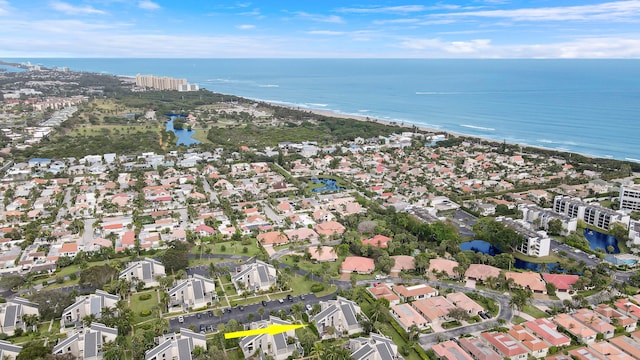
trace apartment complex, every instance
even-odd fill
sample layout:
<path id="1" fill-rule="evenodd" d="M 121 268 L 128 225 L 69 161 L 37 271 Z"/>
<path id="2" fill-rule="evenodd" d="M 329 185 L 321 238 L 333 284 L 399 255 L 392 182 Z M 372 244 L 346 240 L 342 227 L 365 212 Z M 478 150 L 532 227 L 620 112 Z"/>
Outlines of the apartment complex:
<path id="1" fill-rule="evenodd" d="M 630 216 L 620 212 L 605 208 L 597 204 L 586 203 L 578 199 L 559 195 L 554 198 L 553 208 L 554 212 L 584 221 L 586 224 L 600 228 L 608 231 L 611 224 L 616 223 L 620 223 L 627 227 L 629 226 Z"/>
<path id="2" fill-rule="evenodd" d="M 149 88 L 157 90 L 167 90 L 190 91 L 195 91 L 199 90 L 199 86 L 196 84 L 192 84 L 188 83 L 186 79 L 182 79 L 160 76 L 146 75 L 136 74 L 136 86 L 144 88 Z"/>
<path id="3" fill-rule="evenodd" d="M 526 226 L 527 225 L 509 218 L 503 217 L 499 217 L 496 219 L 513 230 L 523 236 L 525 240 L 516 250 L 528 256 L 540 257 L 549 255 L 550 247 L 550 239 L 545 231 L 534 231 Z"/>
<path id="4" fill-rule="evenodd" d="M 635 185 L 631 186 L 622 186 L 620 190 L 620 196 L 619 200 L 620 204 L 620 209 L 623 210 L 640 211 L 640 185 Z"/>

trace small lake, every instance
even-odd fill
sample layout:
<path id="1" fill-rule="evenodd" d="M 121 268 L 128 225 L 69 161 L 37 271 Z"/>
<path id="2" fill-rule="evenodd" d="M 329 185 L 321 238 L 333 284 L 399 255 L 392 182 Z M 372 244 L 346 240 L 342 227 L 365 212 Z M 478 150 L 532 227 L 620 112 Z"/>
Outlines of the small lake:
<path id="1" fill-rule="evenodd" d="M 606 253 L 611 254 L 619 254 L 620 250 L 618 246 L 618 240 L 613 236 L 595 231 L 596 230 L 584 229 L 584 236 L 588 241 L 591 249 L 595 251 L 599 249 L 603 249 Z M 610 252 L 607 250 L 608 246 L 612 246 L 614 251 Z"/>
<path id="2" fill-rule="evenodd" d="M 470 241 L 461 243 L 460 248 L 463 251 L 471 250 L 472 251 L 478 252 L 492 256 L 502 253 L 499 249 L 487 242 L 482 240 L 474 240 Z M 542 265 L 537 263 L 533 263 L 516 258 L 514 262 L 514 268 L 539 272 L 550 272 L 554 270 L 561 272 L 563 270 L 557 269 L 558 265 L 557 263 L 553 263 L 545 264 L 547 269 L 543 269 Z"/>
<path id="3" fill-rule="evenodd" d="M 330 191 L 338 191 L 343 189 L 344 188 L 337 186 L 337 181 L 333 179 L 318 178 L 314 178 L 309 181 L 315 184 L 322 184 L 325 186 L 314 188 L 311 191 L 315 193 L 325 192 Z"/>
<path id="4" fill-rule="evenodd" d="M 171 116 L 170 120 L 166 122 L 165 126 L 167 131 L 171 131 L 177 136 L 176 145 L 184 145 L 189 146 L 193 144 L 198 144 L 201 142 L 191 137 L 195 135 L 195 131 L 186 129 L 178 130 L 174 129 L 173 124 L 175 116 Z"/>

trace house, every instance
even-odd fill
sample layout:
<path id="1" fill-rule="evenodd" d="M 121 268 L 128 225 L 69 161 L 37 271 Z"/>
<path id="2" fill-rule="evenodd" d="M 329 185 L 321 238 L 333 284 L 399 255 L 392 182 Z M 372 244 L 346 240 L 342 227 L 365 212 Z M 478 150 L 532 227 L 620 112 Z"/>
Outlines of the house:
<path id="1" fill-rule="evenodd" d="M 609 339 L 609 342 L 626 353 L 631 356 L 635 359 L 640 359 L 640 343 L 632 338 L 624 335 Z"/>
<path id="2" fill-rule="evenodd" d="M 444 319 L 448 314 L 452 310 L 456 307 L 452 304 L 445 298 L 441 296 L 436 296 L 412 302 L 411 304 L 417 311 L 420 314 L 427 320 L 431 323 Z"/>
<path id="3" fill-rule="evenodd" d="M 514 284 L 524 289 L 531 289 L 534 293 L 547 294 L 546 285 L 542 279 L 539 273 L 529 272 L 505 272 L 505 279 L 513 279 Z"/>
<path id="4" fill-rule="evenodd" d="M 596 306 L 594 310 L 606 318 L 611 319 L 616 325 L 624 327 L 626 332 L 630 333 L 635 331 L 637 326 L 637 321 L 626 315 L 625 315 L 618 311 L 613 309 L 608 305 L 604 304 L 600 304 Z"/>
<path id="5" fill-rule="evenodd" d="M 77 297 L 76 302 L 65 309 L 63 311 L 61 319 L 61 325 L 63 328 L 71 325 L 79 325 L 84 317 L 88 315 L 94 315 L 96 319 L 100 319 L 103 308 L 115 308 L 117 303 L 121 298 L 117 295 L 113 295 L 99 289 L 93 294 Z"/>
<path id="6" fill-rule="evenodd" d="M 317 262 L 334 262 L 338 260 L 338 256 L 337 256 L 335 248 L 328 246 L 313 246 L 306 249 L 309 254 L 311 259 Z"/>
<path id="7" fill-rule="evenodd" d="M 500 269 L 489 265 L 479 264 L 471 264 L 465 273 L 465 277 L 469 280 L 473 280 L 483 282 L 492 277 L 497 278 L 500 274 Z"/>
<path id="8" fill-rule="evenodd" d="M 7 341 L 1 340 L 0 341 L 0 358 L 5 359 L 11 360 L 15 360 L 18 355 L 22 350 L 22 347 L 20 346 L 15 345 Z"/>
<path id="9" fill-rule="evenodd" d="M 185 328 L 181 328 L 179 333 L 172 333 L 166 334 L 158 339 L 159 345 L 149 350 L 145 354 L 145 360 L 168 360 L 172 359 L 187 360 L 191 360 L 193 351 L 196 346 L 200 347 L 206 350 L 207 346 L 206 338 L 204 334 L 199 334 Z"/>
<path id="10" fill-rule="evenodd" d="M 285 332 L 274 334 L 268 333 L 245 337 L 240 340 L 239 346 L 243 353 L 245 358 L 249 358 L 257 354 L 261 359 L 264 354 L 271 356 L 276 360 L 284 360 L 291 356 L 295 350 L 301 353 L 301 348 L 297 340 L 296 335 L 294 330 L 290 330 Z M 290 325 L 291 323 L 270 315 L 269 320 L 254 322 L 248 325 L 250 330 L 264 328 L 272 324 Z M 289 337 L 296 339 L 294 343 L 290 344 L 287 340 Z"/>
<path id="11" fill-rule="evenodd" d="M 351 356 L 353 360 L 402 360 L 402 357 L 399 355 L 397 346 L 391 339 L 379 334 L 371 333 L 368 338 L 361 337 L 354 339 L 349 339 L 348 346 L 351 352 Z"/>
<path id="12" fill-rule="evenodd" d="M 238 292 L 245 290 L 254 292 L 267 290 L 271 287 L 276 284 L 276 270 L 274 266 L 258 260 L 249 264 L 242 265 L 236 273 L 232 275 L 232 281 Z"/>
<path id="13" fill-rule="evenodd" d="M 575 319 L 584 324 L 598 333 L 603 335 L 604 339 L 609 339 L 613 337 L 615 332 L 615 327 L 609 323 L 609 321 L 602 318 L 599 313 L 592 310 L 582 308 L 584 309 L 579 309 L 571 315 L 575 318 Z"/>
<path id="14" fill-rule="evenodd" d="M 169 305 L 171 307 L 179 307 L 183 310 L 188 309 L 195 309 L 205 307 L 209 305 L 217 299 L 217 294 L 215 290 L 215 280 L 207 278 L 198 274 L 193 274 L 187 279 L 180 282 L 175 286 L 167 291 L 170 300 Z"/>
<path id="15" fill-rule="evenodd" d="M 504 358 L 491 348 L 483 341 L 476 337 L 471 337 L 469 338 L 460 338 L 459 341 L 460 347 L 467 351 L 471 355 L 473 359 L 478 360 L 501 360 Z"/>
<path id="16" fill-rule="evenodd" d="M 466 311 L 469 315 L 473 316 L 484 310 L 484 308 L 473 300 L 468 297 L 465 293 L 459 292 L 454 293 L 450 293 L 445 296 L 447 300 L 457 307 L 462 309 Z"/>
<path id="17" fill-rule="evenodd" d="M 492 331 L 494 332 L 484 332 L 480 334 L 480 337 L 494 350 L 504 358 L 507 358 L 513 360 L 523 360 L 527 359 L 528 351 L 522 344 L 514 340 L 512 337 L 505 333 Z"/>
<path id="18" fill-rule="evenodd" d="M 316 232 L 320 235 L 324 235 L 328 237 L 341 234 L 345 232 L 345 227 L 341 224 L 335 221 L 327 221 L 329 222 L 318 223 L 315 228 Z"/>
<path id="19" fill-rule="evenodd" d="M 439 359 L 448 360 L 475 360 L 464 351 L 457 343 L 451 340 L 449 340 L 444 342 L 433 345 L 431 348 L 436 355 Z"/>
<path id="20" fill-rule="evenodd" d="M 546 273 L 542 274 L 543 278 L 546 283 L 551 283 L 556 287 L 556 291 L 561 292 L 567 292 L 571 289 L 572 285 L 578 281 L 579 277 L 578 275 L 560 274 L 552 274 Z"/>
<path id="21" fill-rule="evenodd" d="M 300 229 L 286 230 L 285 233 L 290 241 L 304 241 L 308 240 L 312 243 L 317 242 L 319 236 L 313 229 L 305 228 L 298 228 Z"/>
<path id="22" fill-rule="evenodd" d="M 77 254 L 78 250 L 78 246 L 76 242 L 72 243 L 66 243 L 62 244 L 62 245 L 58 252 L 59 256 L 65 256 L 69 257 L 73 259 Z"/>
<path id="23" fill-rule="evenodd" d="M 352 335 L 356 333 L 362 332 L 362 328 L 358 319 L 363 315 L 359 306 L 354 302 L 338 296 L 336 300 L 331 300 L 324 302 L 320 302 L 321 310 L 317 315 L 313 316 L 310 320 L 316 324 L 316 327 L 322 338 L 332 337 L 328 333 L 329 328 L 335 328 L 335 336 L 346 335 Z"/>
<path id="24" fill-rule="evenodd" d="M 510 336 L 521 343 L 528 351 L 530 355 L 536 358 L 546 358 L 550 347 L 550 345 L 545 342 L 532 334 L 526 329 L 520 325 L 513 325 L 511 329 L 507 332 Z"/>
<path id="25" fill-rule="evenodd" d="M 456 274 L 454 269 L 460 265 L 457 261 L 439 258 L 429 260 L 429 267 L 427 271 L 430 274 L 436 275 L 439 274 L 444 273 L 450 277 L 454 277 Z"/>
<path id="26" fill-rule="evenodd" d="M 373 259 L 357 256 L 350 256 L 345 258 L 345 259 L 341 265 L 341 269 L 342 273 L 351 273 L 355 272 L 359 274 L 370 274 L 374 271 L 375 267 Z"/>
<path id="27" fill-rule="evenodd" d="M 427 328 L 429 325 L 429 321 L 426 319 L 408 303 L 398 305 L 390 307 L 390 311 L 392 316 L 404 330 L 408 332 L 413 325 L 417 326 L 421 330 Z"/>
<path id="28" fill-rule="evenodd" d="M 195 232 L 200 236 L 202 237 L 206 236 L 210 236 L 215 234 L 215 229 L 211 227 L 204 224 L 201 224 L 197 226 L 194 231 Z"/>
<path id="29" fill-rule="evenodd" d="M 379 299 L 383 298 L 389 301 L 390 306 L 398 305 L 400 302 L 400 297 L 386 284 L 376 284 L 372 287 L 368 287 L 367 290 L 375 299 Z"/>
<path id="30" fill-rule="evenodd" d="M 139 281 L 143 281 L 146 287 L 159 286 L 158 279 L 166 276 L 164 265 L 158 261 L 150 258 L 146 258 L 139 261 L 130 263 L 128 267 L 119 273 L 119 279 L 125 279 L 133 284 Z"/>
<path id="31" fill-rule="evenodd" d="M 34 315 L 39 316 L 38 304 L 33 303 L 23 298 L 18 297 L 8 300 L 6 303 L 0 304 L 0 332 L 10 336 L 14 335 L 15 330 L 20 329 L 26 331 L 26 325 L 23 319 L 23 315 Z"/>
<path id="32" fill-rule="evenodd" d="M 69 354 L 79 359 L 97 360 L 102 359 L 102 348 L 105 343 L 115 341 L 118 334 L 117 329 L 108 327 L 100 323 L 92 322 L 88 328 L 83 328 L 76 331 L 70 336 L 60 341 L 53 348 L 52 355 L 62 355 Z"/>
<path id="33" fill-rule="evenodd" d="M 628 299 L 622 298 L 617 300 L 614 304 L 615 307 L 624 314 L 628 316 L 637 321 L 640 320 L 640 306 L 633 303 Z"/>
<path id="34" fill-rule="evenodd" d="M 553 320 L 557 325 L 563 329 L 568 332 L 580 341 L 585 344 L 591 344 L 595 342 L 596 338 L 597 332 L 593 330 L 584 324 L 583 324 L 571 316 L 567 314 L 562 313 L 555 316 Z"/>
<path id="35" fill-rule="evenodd" d="M 373 238 L 362 240 L 362 245 L 368 245 L 381 248 L 387 248 L 388 246 L 388 242 L 392 240 L 392 239 L 386 236 L 378 234 L 373 237 Z"/>
<path id="36" fill-rule="evenodd" d="M 394 292 L 399 295 L 403 302 L 409 302 L 423 299 L 439 295 L 438 294 L 438 291 L 434 289 L 430 286 L 426 284 L 419 284 L 408 287 L 401 285 L 394 286 L 393 289 Z"/>
<path id="37" fill-rule="evenodd" d="M 535 335 L 541 338 L 550 344 L 550 345 L 558 347 L 563 346 L 569 346 L 571 343 L 571 339 L 567 336 L 558 331 L 556 324 L 545 318 L 541 318 L 534 320 L 525 322 L 523 326 L 530 331 Z"/>
<path id="38" fill-rule="evenodd" d="M 393 277 L 399 277 L 401 271 L 411 270 L 415 270 L 415 259 L 413 256 L 403 255 L 397 255 L 389 257 L 394 260 L 394 264 L 391 269 L 390 274 Z"/>
<path id="39" fill-rule="evenodd" d="M 636 360 L 638 359 L 627 354 L 617 347 L 609 342 L 603 341 L 596 343 L 592 344 L 588 347 L 593 351 L 602 358 L 607 360 L 611 359 L 620 360 Z"/>
<path id="40" fill-rule="evenodd" d="M 271 231 L 273 232 L 262 233 L 257 236 L 257 239 L 260 244 L 264 246 L 271 246 L 285 244 L 289 242 L 289 240 L 285 233 L 277 231 Z"/>
<path id="41" fill-rule="evenodd" d="M 571 356 L 572 360 L 574 359 L 581 360 L 598 360 L 602 359 L 595 351 L 589 348 L 583 347 L 575 349 L 569 351 L 569 355 Z"/>

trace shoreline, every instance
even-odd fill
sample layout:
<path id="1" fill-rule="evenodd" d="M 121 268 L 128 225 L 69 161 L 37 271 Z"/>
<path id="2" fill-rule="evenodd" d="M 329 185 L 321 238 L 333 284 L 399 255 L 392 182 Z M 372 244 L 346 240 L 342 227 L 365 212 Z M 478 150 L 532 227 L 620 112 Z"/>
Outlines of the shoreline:
<path id="1" fill-rule="evenodd" d="M 448 136 L 471 138 L 491 143 L 500 144 L 500 141 L 486 138 L 481 136 L 461 133 L 440 129 L 431 128 L 424 126 L 406 122 L 399 123 L 397 122 L 363 115 L 347 114 L 336 112 L 329 110 L 325 110 L 309 108 L 302 108 L 290 105 L 286 105 L 263 101 L 273 106 L 277 106 L 310 113 L 317 115 L 360 121 L 380 123 L 385 125 L 405 128 L 409 130 L 415 128 L 420 131 L 438 134 L 444 134 Z M 504 141 L 506 144 L 523 148 L 529 148 L 559 153 L 574 154 L 586 157 L 592 159 L 603 159 L 624 162 L 637 163 L 631 160 L 611 158 L 565 150 L 562 150 L 541 146 Z"/>

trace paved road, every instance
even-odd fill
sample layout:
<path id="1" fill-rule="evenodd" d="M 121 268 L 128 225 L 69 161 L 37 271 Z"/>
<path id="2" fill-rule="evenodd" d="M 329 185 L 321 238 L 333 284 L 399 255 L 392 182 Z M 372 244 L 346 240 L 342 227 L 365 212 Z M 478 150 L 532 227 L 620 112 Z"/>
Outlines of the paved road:
<path id="1" fill-rule="evenodd" d="M 226 323 L 232 319 L 236 320 L 241 324 L 250 322 L 248 319 L 249 314 L 253 314 L 255 321 L 260 319 L 258 308 L 264 308 L 265 312 L 262 319 L 266 319 L 271 311 L 277 312 L 283 310 L 289 313 L 292 305 L 298 302 L 302 302 L 306 306 L 307 304 L 312 305 L 320 302 L 329 300 L 333 298 L 336 294 L 331 294 L 321 297 L 316 297 L 315 294 L 304 294 L 305 299 L 301 300 L 300 296 L 295 296 L 293 302 L 286 300 L 282 303 L 276 300 L 269 301 L 265 308 L 259 303 L 244 306 L 244 310 L 240 311 L 239 307 L 233 307 L 231 312 L 226 312 L 219 317 L 213 311 L 213 316 L 208 315 L 208 310 L 199 312 L 201 318 L 198 318 L 197 313 L 193 313 L 183 316 L 185 322 L 180 324 L 177 315 L 169 319 L 169 326 L 171 331 L 176 331 L 182 327 L 189 328 L 192 324 L 199 333 L 201 325 L 207 326 L 211 325 L 216 332 L 218 324 L 222 323 Z"/>
<path id="2" fill-rule="evenodd" d="M 210 201 L 214 202 L 215 204 L 219 204 L 219 201 L 217 197 L 216 192 L 211 189 L 211 187 L 208 182 L 208 179 L 204 178 L 203 179 L 203 188 L 205 192 L 209 195 Z"/>

